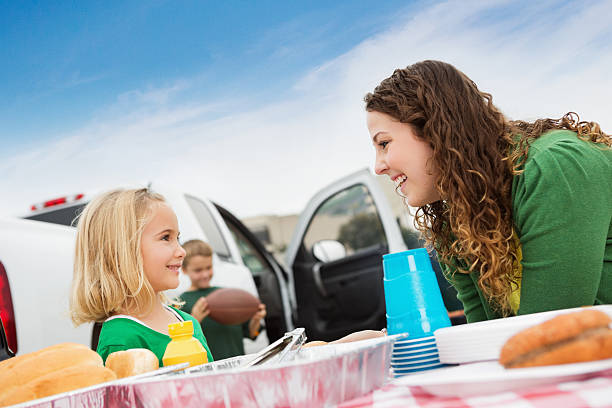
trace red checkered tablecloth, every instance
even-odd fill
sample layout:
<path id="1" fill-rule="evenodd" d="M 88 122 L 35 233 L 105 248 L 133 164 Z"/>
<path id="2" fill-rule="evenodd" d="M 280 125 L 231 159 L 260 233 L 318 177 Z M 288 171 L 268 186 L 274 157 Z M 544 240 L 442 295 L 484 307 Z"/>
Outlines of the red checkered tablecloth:
<path id="1" fill-rule="evenodd" d="M 429 394 L 417 387 L 413 387 L 391 383 L 362 397 L 342 403 L 339 408 L 371 407 L 375 408 L 414 407 L 439 408 L 479 408 L 483 407 L 534 408 L 555 408 L 612 407 L 612 371 L 608 371 L 596 377 L 581 381 L 564 382 L 520 391 L 498 393 L 494 394 L 459 398 L 440 397 Z"/>

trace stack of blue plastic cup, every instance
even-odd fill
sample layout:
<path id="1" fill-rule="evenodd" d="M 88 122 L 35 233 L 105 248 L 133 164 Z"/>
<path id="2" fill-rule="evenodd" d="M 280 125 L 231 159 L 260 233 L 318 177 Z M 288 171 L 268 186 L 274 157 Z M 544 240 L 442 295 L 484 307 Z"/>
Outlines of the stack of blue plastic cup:
<path id="1" fill-rule="evenodd" d="M 421 371 L 439 368 L 445 366 L 440 362 L 438 351 L 433 333 L 437 329 L 451 325 L 430 260 L 429 256 L 425 247 L 396 253 L 383 255 L 384 285 L 387 319 L 387 329 L 389 334 L 407 333 L 408 337 L 395 343 L 391 361 L 391 366 L 396 377 Z"/>

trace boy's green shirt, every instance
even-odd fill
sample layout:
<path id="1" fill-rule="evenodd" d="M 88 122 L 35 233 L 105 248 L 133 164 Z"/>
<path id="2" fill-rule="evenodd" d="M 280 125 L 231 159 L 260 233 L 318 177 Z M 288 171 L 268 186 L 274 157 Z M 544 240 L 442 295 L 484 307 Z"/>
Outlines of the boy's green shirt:
<path id="1" fill-rule="evenodd" d="M 612 150 L 580 139 L 572 131 L 556 130 L 547 133 L 531 143 L 523 173 L 514 177 L 512 191 L 514 226 L 521 244 L 522 254 L 522 270 L 519 315 L 574 307 L 612 303 Z M 490 306 L 477 284 L 478 272 L 468 274 L 454 273 L 455 268 L 442 264 L 445 274 L 456 288 L 469 323 L 501 317 Z"/>
<path id="2" fill-rule="evenodd" d="M 120 316 L 116 316 L 109 319 L 103 324 L 98 343 L 97 351 L 105 363 L 109 353 L 136 348 L 145 348 L 151 350 L 158 358 L 160 367 L 164 366 L 162 360 L 167 344 L 172 340 L 169 336 L 152 329 L 136 319 Z M 213 362 L 213 357 L 208 346 L 207 341 L 201 330 L 200 325 L 192 316 L 175 308 L 169 306 L 169 308 L 182 318 L 183 321 L 192 320 L 194 329 L 194 337 L 199 340 L 206 350 L 208 359 L 208 362 Z"/>
<path id="3" fill-rule="evenodd" d="M 215 321 L 209 317 L 205 317 L 201 322 L 202 330 L 206 335 L 209 346 L 212 353 L 216 360 L 224 359 L 245 354 L 243 339 L 244 337 L 249 338 L 249 321 L 242 324 L 232 325 L 224 325 Z M 205 297 L 214 291 L 221 288 L 217 287 L 207 288 L 184 292 L 180 297 L 185 303 L 182 307 L 183 311 L 190 313 L 197 300 L 201 297 Z"/>

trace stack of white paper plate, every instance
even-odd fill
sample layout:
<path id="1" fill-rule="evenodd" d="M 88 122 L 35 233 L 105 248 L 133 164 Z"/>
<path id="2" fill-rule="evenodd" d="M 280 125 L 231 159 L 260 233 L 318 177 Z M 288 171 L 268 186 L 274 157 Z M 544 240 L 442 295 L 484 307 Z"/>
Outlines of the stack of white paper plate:
<path id="1" fill-rule="evenodd" d="M 542 322 L 560 314 L 582 310 L 586 308 L 572 308 L 493 320 L 461 325 L 438 329 L 434 333 L 441 363 L 452 364 L 462 364 L 472 362 L 492 360 L 498 359 L 500 351 L 504 343 L 512 336 L 523 329 Z M 612 305 L 601 305 L 588 308 L 599 310 L 612 316 Z"/>

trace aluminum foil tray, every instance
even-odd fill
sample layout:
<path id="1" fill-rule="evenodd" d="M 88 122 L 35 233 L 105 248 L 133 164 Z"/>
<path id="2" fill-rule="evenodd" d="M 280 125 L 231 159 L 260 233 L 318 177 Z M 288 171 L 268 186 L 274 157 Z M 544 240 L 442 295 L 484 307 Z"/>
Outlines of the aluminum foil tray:
<path id="1" fill-rule="evenodd" d="M 301 349 L 289 359 L 276 364 L 246 367 L 245 363 L 252 361 L 255 355 L 242 356 L 210 363 L 211 369 L 162 375 L 130 381 L 122 380 L 75 391 L 19 405 L 19 407 L 71 408 L 82 407 L 205 407 L 306 407 L 333 406 L 343 401 L 355 398 L 382 386 L 389 378 L 390 359 L 394 342 L 401 336 L 395 335 L 358 342 Z"/>

